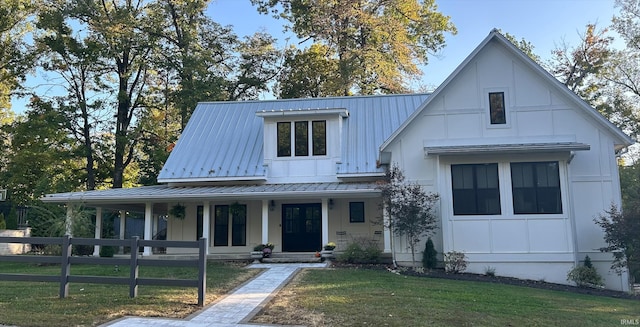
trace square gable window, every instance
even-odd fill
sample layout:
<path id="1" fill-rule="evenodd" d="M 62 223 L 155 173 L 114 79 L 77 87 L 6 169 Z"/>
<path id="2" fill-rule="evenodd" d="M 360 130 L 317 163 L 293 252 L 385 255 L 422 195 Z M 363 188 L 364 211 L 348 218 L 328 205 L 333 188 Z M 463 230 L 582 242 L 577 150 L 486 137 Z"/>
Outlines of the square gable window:
<path id="1" fill-rule="evenodd" d="M 506 124 L 506 116 L 505 107 L 504 92 L 490 92 L 489 97 L 490 123 L 493 125 Z"/>

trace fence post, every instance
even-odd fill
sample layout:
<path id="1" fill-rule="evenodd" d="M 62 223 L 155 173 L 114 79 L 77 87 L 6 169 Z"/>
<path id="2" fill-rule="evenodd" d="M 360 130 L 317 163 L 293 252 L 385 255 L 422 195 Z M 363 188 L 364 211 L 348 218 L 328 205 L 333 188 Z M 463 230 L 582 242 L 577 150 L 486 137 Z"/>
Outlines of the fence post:
<path id="1" fill-rule="evenodd" d="M 72 250 L 71 245 L 69 234 L 62 237 L 61 252 L 61 267 L 60 290 L 59 298 L 65 298 L 68 296 L 69 288 L 70 262 L 70 258 Z"/>
<path id="2" fill-rule="evenodd" d="M 205 302 L 206 290 L 206 278 L 207 256 L 206 257 L 207 250 L 207 238 L 200 238 L 199 243 L 199 260 L 198 267 L 199 265 L 198 281 L 198 306 L 203 307 Z"/>
<path id="3" fill-rule="evenodd" d="M 135 236 L 131 239 L 130 248 L 131 255 L 130 266 L 130 276 L 129 283 L 130 293 L 130 297 L 133 298 L 137 297 L 138 289 L 138 278 L 139 274 L 138 267 L 138 247 L 139 237 Z"/>

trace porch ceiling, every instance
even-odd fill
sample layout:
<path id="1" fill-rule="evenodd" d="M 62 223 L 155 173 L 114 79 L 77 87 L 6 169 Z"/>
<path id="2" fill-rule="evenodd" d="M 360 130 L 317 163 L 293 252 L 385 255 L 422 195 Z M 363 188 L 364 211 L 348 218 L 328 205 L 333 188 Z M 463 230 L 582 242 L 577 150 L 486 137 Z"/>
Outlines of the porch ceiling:
<path id="1" fill-rule="evenodd" d="M 279 184 L 244 185 L 189 186 L 161 185 L 130 188 L 114 189 L 48 194 L 41 198 L 42 202 L 57 203 L 80 203 L 92 205 L 123 203 L 165 202 L 174 200 L 187 201 L 195 201 L 225 199 L 251 199 L 260 200 L 264 199 L 309 198 L 318 198 L 325 197 L 340 198 L 357 196 L 358 197 L 373 197 L 378 196 L 380 192 L 376 188 L 376 182 L 365 182 L 343 183 L 334 182 L 332 183 L 301 183 Z"/>

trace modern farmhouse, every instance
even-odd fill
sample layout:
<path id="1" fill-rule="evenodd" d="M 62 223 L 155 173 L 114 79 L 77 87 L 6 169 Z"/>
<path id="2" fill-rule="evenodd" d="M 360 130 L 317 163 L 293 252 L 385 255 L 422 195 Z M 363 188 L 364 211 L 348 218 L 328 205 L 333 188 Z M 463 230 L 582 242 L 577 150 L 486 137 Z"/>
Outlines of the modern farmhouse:
<path id="1" fill-rule="evenodd" d="M 274 252 L 316 252 L 327 242 L 336 242 L 338 252 L 354 239 L 366 238 L 377 242 L 384 252 L 390 253 L 393 248 L 400 263 L 410 263 L 411 255 L 404 241 L 376 223 L 382 216 L 376 183 L 395 162 L 408 178 L 439 194 L 439 227 L 433 239 L 439 253 L 464 250 L 469 262 L 468 272 L 483 273 L 488 266 L 495 269 L 496 274 L 565 284 L 568 271 L 588 254 L 610 289 L 629 291 L 628 275 L 609 271 L 612 255 L 598 251 L 604 244 L 602 231 L 592 219 L 621 200 L 617 157 L 632 140 L 498 33 L 494 29 L 434 93 L 232 102 L 200 102 L 157 179 L 160 185 L 132 188 L 45 195 L 42 201 L 96 207 L 99 216 L 103 208 L 145 212 L 145 240 L 153 237 L 159 219 L 166 219 L 168 240 L 191 240 L 207 237 L 210 256 L 248 256 L 255 245 L 270 242 L 275 245 Z M 143 255 L 151 255 L 151 248 L 146 248 Z"/>

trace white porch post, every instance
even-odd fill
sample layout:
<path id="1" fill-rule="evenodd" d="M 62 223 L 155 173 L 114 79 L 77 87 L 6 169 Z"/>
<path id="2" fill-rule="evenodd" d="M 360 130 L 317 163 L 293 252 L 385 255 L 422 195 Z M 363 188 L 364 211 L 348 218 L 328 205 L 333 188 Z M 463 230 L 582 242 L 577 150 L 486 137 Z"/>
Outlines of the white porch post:
<path id="1" fill-rule="evenodd" d="M 97 207 L 96 210 L 95 235 L 94 239 L 101 239 L 102 223 L 102 207 Z M 94 249 L 93 256 L 98 257 L 100 252 L 100 246 L 98 245 L 94 245 Z"/>
<path id="2" fill-rule="evenodd" d="M 67 203 L 67 208 L 65 222 L 65 235 L 72 237 L 72 228 L 73 220 L 72 222 L 73 210 L 71 204 Z"/>
<path id="3" fill-rule="evenodd" d="M 126 211 L 124 210 L 120 210 L 119 213 L 120 220 L 119 221 L 119 239 L 121 240 L 125 239 L 125 231 L 126 215 Z M 124 248 L 125 247 L 121 246 L 119 251 L 120 253 L 124 253 Z M 132 252 L 135 249 L 131 249 Z"/>
<path id="4" fill-rule="evenodd" d="M 268 238 L 268 234 L 269 206 L 269 200 L 262 200 L 262 217 L 261 238 L 261 244 L 265 244 L 269 242 Z"/>
<path id="5" fill-rule="evenodd" d="M 329 212 L 328 205 L 328 199 L 324 197 L 321 201 L 321 214 L 322 242 L 321 246 L 323 246 L 328 243 L 329 239 L 328 217 L 328 210 Z"/>
<path id="6" fill-rule="evenodd" d="M 151 225 L 152 219 L 152 208 L 153 204 L 149 202 L 148 201 L 145 205 L 144 229 L 144 240 L 151 240 L 152 236 L 152 229 L 151 231 L 152 223 Z M 147 256 L 151 255 L 151 247 L 145 246 L 143 252 L 143 256 Z M 137 249 L 132 249 L 132 251 L 136 250 L 137 252 Z"/>
<path id="7" fill-rule="evenodd" d="M 382 252 L 387 253 L 391 252 L 391 230 L 388 228 L 384 227 L 383 230 L 384 250 Z M 387 208 L 387 207 L 386 203 L 383 207 L 383 225 L 385 226 L 389 226 L 389 216 Z"/>
<path id="8" fill-rule="evenodd" d="M 202 237 L 207 239 L 206 254 L 209 254 L 209 244 L 211 244 L 210 235 L 210 205 L 209 201 L 204 201 L 203 206 L 203 233 Z"/>

